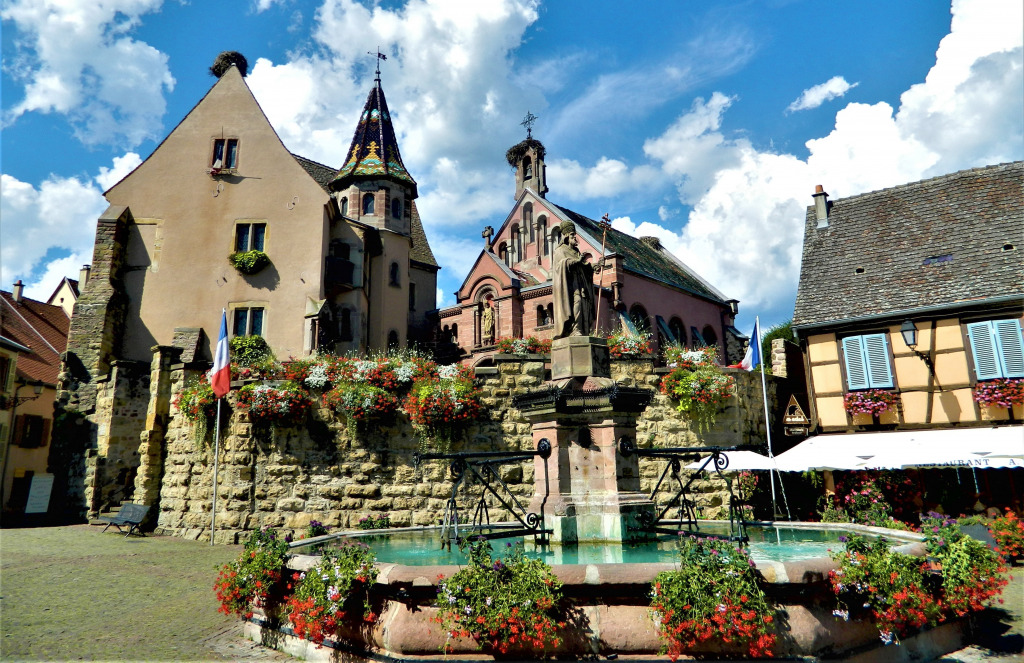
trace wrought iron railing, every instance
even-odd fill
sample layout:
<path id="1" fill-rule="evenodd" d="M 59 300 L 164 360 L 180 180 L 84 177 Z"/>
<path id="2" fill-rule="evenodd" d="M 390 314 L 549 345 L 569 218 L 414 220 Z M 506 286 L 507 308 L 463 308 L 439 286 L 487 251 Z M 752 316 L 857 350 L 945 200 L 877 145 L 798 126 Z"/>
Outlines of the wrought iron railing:
<path id="1" fill-rule="evenodd" d="M 619 451 L 624 457 L 635 456 L 649 458 L 664 459 L 668 461 L 650 495 L 651 501 L 655 503 L 655 511 L 638 513 L 639 529 L 651 533 L 676 535 L 683 533 L 698 537 L 723 538 L 742 543 L 747 543 L 746 497 L 739 482 L 722 477 L 729 489 L 729 536 L 724 536 L 699 531 L 696 502 L 689 492 L 694 482 L 702 478 L 705 472 L 714 470 L 720 477 L 730 462 L 724 452 L 759 449 L 754 445 L 639 449 L 632 438 L 623 437 L 619 441 Z M 658 503 L 657 494 L 670 474 L 679 486 L 675 494 L 665 503 Z M 709 454 L 694 473 L 684 482 L 682 474 L 683 464 L 705 453 Z M 668 517 L 673 508 L 677 508 L 676 518 Z"/>
<path id="2" fill-rule="evenodd" d="M 535 456 L 544 459 L 544 485 L 548 486 L 548 473 L 547 462 L 553 450 L 548 439 L 541 439 L 534 451 L 425 453 L 414 454 L 414 465 L 418 468 L 421 462 L 429 460 L 448 461 L 453 480 L 452 489 L 442 520 L 442 547 L 448 547 L 469 535 L 491 539 L 525 536 L 533 536 L 538 545 L 548 545 L 551 529 L 544 529 L 544 505 L 547 499 L 541 500 L 539 513 L 531 512 L 501 477 L 500 466 L 532 460 Z M 466 524 L 460 523 L 459 492 L 475 482 L 482 486 Z M 499 523 L 491 523 L 491 508 L 500 507 L 505 518 Z M 488 504 L 488 496 L 497 504 Z M 509 516 L 513 524 L 508 528 Z M 469 496 L 467 489 L 464 503 Z"/>

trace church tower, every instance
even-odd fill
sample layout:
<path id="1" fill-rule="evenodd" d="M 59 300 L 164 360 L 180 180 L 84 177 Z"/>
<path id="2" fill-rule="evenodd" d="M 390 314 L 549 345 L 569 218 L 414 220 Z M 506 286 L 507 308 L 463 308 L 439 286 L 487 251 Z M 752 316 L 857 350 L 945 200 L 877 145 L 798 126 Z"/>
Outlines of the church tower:
<path id="1" fill-rule="evenodd" d="M 527 116 L 522 124 L 527 128 L 527 138 L 507 150 L 506 155 L 507 162 L 515 170 L 516 178 L 516 184 L 515 199 L 518 200 L 524 189 L 529 188 L 536 193 L 539 197 L 544 198 L 548 189 L 546 184 L 545 149 L 541 142 L 532 138 L 532 126 L 537 117 L 528 112 Z"/>
<path id="2" fill-rule="evenodd" d="M 339 170 L 328 186 L 337 199 L 342 215 L 380 229 L 407 235 L 411 232 L 412 201 L 417 197 L 417 185 L 403 164 L 382 86 L 378 67 L 375 83 L 368 96 L 353 138 L 345 165 Z"/>

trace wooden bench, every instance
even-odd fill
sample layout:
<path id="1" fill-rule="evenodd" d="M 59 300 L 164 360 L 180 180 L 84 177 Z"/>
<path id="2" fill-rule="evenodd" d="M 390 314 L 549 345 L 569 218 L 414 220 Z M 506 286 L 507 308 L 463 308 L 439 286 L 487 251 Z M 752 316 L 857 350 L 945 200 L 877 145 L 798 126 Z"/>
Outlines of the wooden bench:
<path id="1" fill-rule="evenodd" d="M 140 504 L 131 503 L 123 504 L 118 514 L 114 516 L 101 517 L 98 519 L 108 523 L 101 532 L 105 532 L 111 525 L 116 526 L 120 534 L 123 531 L 121 527 L 126 527 L 125 536 L 126 538 L 133 533 L 144 536 L 140 526 L 148 511 L 149 506 Z"/>

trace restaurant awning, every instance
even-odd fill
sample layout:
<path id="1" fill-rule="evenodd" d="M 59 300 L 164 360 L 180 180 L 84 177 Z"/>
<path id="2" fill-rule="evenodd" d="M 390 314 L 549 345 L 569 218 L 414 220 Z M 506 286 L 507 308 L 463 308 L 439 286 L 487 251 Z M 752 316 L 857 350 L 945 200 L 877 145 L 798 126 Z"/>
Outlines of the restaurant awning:
<path id="1" fill-rule="evenodd" d="M 774 458 L 780 471 L 881 469 L 901 469 L 919 467 L 972 467 L 978 469 L 1016 467 L 1024 468 L 1024 426 L 986 427 L 895 431 L 821 435 L 810 438 Z"/>

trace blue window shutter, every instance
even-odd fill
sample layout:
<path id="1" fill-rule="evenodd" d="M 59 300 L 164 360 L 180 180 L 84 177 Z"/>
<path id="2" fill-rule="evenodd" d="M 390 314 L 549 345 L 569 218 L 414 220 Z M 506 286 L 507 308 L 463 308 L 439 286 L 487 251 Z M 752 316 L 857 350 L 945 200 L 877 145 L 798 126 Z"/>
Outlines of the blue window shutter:
<path id="1" fill-rule="evenodd" d="M 987 380 L 1001 377 L 1001 367 L 997 351 L 996 342 L 991 323 L 987 321 L 967 324 L 968 335 L 974 359 L 977 380 Z"/>
<path id="2" fill-rule="evenodd" d="M 868 383 L 871 388 L 890 388 L 894 386 L 889 360 L 889 355 L 886 334 L 871 334 L 861 337 L 864 348 L 865 364 L 867 368 Z"/>
<path id="3" fill-rule="evenodd" d="M 1011 319 L 1009 320 L 998 320 L 991 322 L 994 329 L 994 336 L 998 352 L 997 356 L 1001 363 L 1002 376 L 1007 378 L 1024 377 L 1024 341 L 1019 320 Z"/>
<path id="4" fill-rule="evenodd" d="M 862 337 L 849 337 L 842 339 L 842 345 L 849 390 L 865 389 L 869 387 L 868 377 L 864 362 L 864 353 L 862 343 Z"/>

